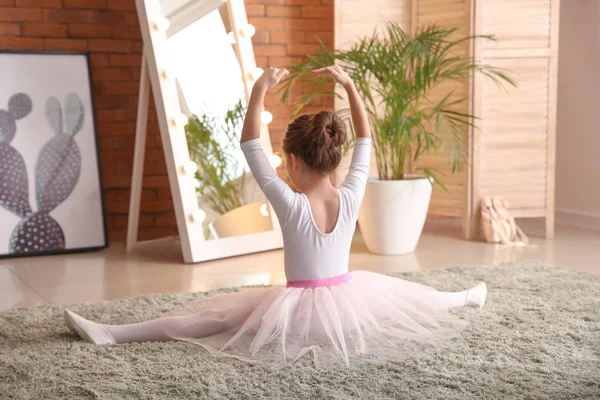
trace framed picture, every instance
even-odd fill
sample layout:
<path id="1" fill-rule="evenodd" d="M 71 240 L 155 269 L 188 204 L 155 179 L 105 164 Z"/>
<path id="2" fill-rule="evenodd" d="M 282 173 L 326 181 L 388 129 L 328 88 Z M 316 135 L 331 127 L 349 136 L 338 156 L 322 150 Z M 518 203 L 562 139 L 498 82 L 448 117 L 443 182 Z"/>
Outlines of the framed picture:
<path id="1" fill-rule="evenodd" d="M 0 125 L 0 257 L 28 256 L 96 250 L 107 247 L 107 238 L 96 125 L 88 55 L 84 53 L 58 53 L 0 52 Z"/>

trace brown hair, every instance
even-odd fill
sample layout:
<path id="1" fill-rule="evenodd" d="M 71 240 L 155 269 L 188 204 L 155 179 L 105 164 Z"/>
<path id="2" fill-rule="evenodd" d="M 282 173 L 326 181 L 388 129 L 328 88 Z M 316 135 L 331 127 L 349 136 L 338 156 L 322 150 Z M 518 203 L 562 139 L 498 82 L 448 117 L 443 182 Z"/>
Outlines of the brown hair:
<path id="1" fill-rule="evenodd" d="M 342 146 L 346 140 L 346 131 L 344 122 L 334 112 L 322 111 L 316 114 L 303 114 L 294 119 L 288 126 L 284 136 L 282 146 L 285 153 L 289 154 L 293 154 L 300 158 L 309 168 L 325 173 L 333 171 L 339 165 L 342 155 Z"/>

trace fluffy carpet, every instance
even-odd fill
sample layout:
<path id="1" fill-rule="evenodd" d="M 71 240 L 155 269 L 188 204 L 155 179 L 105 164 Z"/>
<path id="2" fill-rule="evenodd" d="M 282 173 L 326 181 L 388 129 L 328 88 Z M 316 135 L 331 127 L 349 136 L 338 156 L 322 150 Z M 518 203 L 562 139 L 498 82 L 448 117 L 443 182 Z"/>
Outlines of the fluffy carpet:
<path id="1" fill-rule="evenodd" d="M 483 310 L 463 309 L 455 312 L 470 323 L 469 327 L 445 349 L 420 358 L 381 365 L 364 365 L 348 369 L 315 370 L 305 359 L 289 368 L 276 371 L 230 359 L 215 359 L 196 346 L 184 343 L 141 343 L 111 346 L 95 346 L 82 341 L 67 331 L 62 318 L 62 307 L 40 307 L 14 310 L 0 315 L 0 399 L 349 399 L 567 399 L 600 399 L 600 277 L 547 266 L 534 262 L 522 262 L 497 266 L 463 267 L 403 274 L 397 276 L 445 290 L 459 290 L 483 280 L 489 287 L 488 303 Z M 156 317 L 195 298 L 211 295 L 199 294 L 153 295 L 110 302 L 77 304 L 69 308 L 88 318 L 107 323 L 136 322 Z"/>

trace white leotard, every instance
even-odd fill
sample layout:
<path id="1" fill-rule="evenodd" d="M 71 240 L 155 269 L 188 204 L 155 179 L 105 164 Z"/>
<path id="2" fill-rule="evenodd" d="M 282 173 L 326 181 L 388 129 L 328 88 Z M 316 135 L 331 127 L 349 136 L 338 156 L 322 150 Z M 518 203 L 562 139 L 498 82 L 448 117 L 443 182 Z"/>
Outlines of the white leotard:
<path id="1" fill-rule="evenodd" d="M 296 193 L 284 182 L 279 178 L 269 163 L 260 145 L 260 140 L 256 139 L 245 142 L 241 146 L 250 168 L 258 184 L 273 207 L 281 226 L 284 242 L 285 271 L 288 282 L 330 278 L 347 273 L 351 242 L 355 230 L 359 207 L 363 197 L 370 164 L 371 138 L 357 138 L 349 173 L 338 191 L 339 199 L 339 210 L 337 222 L 332 232 L 328 234 L 322 233 L 315 224 L 307 195 Z"/>

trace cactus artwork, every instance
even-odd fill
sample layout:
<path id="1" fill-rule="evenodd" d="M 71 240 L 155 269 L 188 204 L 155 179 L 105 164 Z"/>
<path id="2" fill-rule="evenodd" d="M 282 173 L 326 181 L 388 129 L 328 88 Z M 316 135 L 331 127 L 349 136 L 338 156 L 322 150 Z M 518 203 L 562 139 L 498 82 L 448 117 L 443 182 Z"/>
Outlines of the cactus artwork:
<path id="1" fill-rule="evenodd" d="M 25 162 L 21 154 L 10 144 L 18 130 L 18 121 L 28 116 L 34 108 L 31 98 L 27 94 L 18 93 L 9 98 L 7 110 L 0 110 L 0 206 L 19 217 L 20 221 L 12 232 L 9 245 L 9 253 L 19 254 L 47 252 L 66 249 L 65 236 L 60 224 L 49 214 L 70 196 L 79 179 L 81 171 L 81 153 L 74 136 L 82 129 L 84 120 L 84 107 L 78 95 L 74 93 L 68 93 L 63 103 L 56 97 L 49 97 L 43 110 L 53 136 L 42 148 L 37 157 L 35 168 L 35 189 L 36 207 L 34 211 L 29 202 L 29 181 Z"/>

